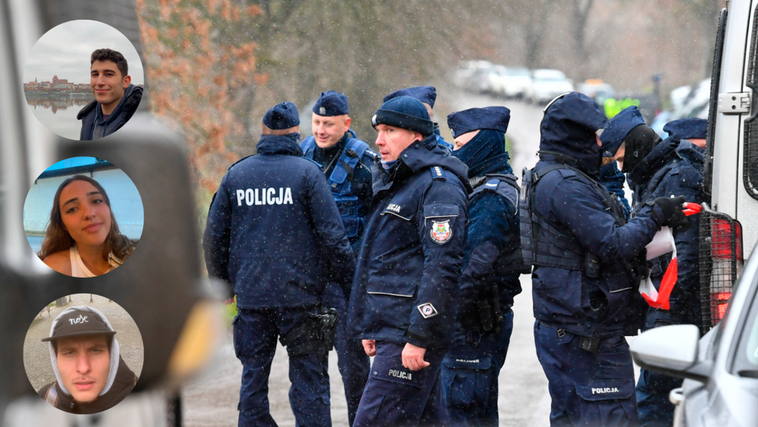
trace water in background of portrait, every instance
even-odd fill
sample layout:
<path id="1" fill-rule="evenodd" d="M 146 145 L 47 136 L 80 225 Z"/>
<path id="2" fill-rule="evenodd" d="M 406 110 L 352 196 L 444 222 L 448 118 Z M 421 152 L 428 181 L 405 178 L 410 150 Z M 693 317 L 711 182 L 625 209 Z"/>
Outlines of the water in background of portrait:
<path id="1" fill-rule="evenodd" d="M 95 294 L 72 294 L 52 302 L 47 306 L 42 308 L 29 327 L 24 343 L 24 366 L 30 382 L 35 391 L 56 380 L 55 374 L 52 367 L 48 343 L 40 340 L 49 336 L 53 320 L 65 309 L 75 306 L 88 306 L 96 309 L 103 314 L 116 332 L 114 336 L 119 343 L 121 356 L 129 368 L 139 377 L 144 363 L 144 346 L 141 334 L 138 327 L 128 312 L 119 305 L 105 297 Z"/>
<path id="2" fill-rule="evenodd" d="M 24 69 L 23 79 L 24 91 L 30 109 L 37 119 L 53 132 L 66 138 L 79 140 L 82 122 L 75 117 L 85 105 L 94 100 L 90 84 L 90 56 L 95 49 L 110 48 L 123 54 L 128 64 L 128 73 L 131 77 L 131 84 L 137 86 L 144 85 L 144 72 L 142 63 L 136 50 L 129 40 L 115 28 L 101 22 L 89 20 L 74 20 L 58 25 L 43 35 L 34 46 L 28 56 Z"/>
<path id="3" fill-rule="evenodd" d="M 24 206 L 23 220 L 25 233 L 33 251 L 38 252 L 44 239 L 49 220 L 55 194 L 60 184 L 66 179 L 74 175 L 84 175 L 93 178 L 104 188 L 111 202 L 111 209 L 119 226 L 121 233 L 135 241 L 141 238 L 144 222 L 144 212 L 141 198 L 136 187 L 130 178 L 121 170 L 107 161 L 91 157 L 74 157 L 59 162 L 50 167 L 37 178 L 29 191 Z"/>

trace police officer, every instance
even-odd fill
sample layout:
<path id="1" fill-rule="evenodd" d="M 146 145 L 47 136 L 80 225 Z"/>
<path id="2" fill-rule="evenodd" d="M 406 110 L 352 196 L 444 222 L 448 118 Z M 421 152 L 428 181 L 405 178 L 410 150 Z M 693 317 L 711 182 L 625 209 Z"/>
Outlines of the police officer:
<path id="1" fill-rule="evenodd" d="M 617 200 L 595 181 L 601 161 L 600 141 L 595 132 L 606 126 L 607 118 L 591 98 L 576 92 L 568 92 L 548 103 L 541 125 L 540 160 L 532 171 L 525 170 L 520 202 L 522 251 L 525 260 L 534 266 L 532 276 L 535 322 L 535 341 L 538 358 L 548 379 L 552 402 L 550 419 L 553 426 L 604 425 L 633 425 L 637 422 L 632 361 L 624 335 L 642 325 L 630 324 L 645 309 L 637 288 L 641 277 L 639 257 L 660 227 L 666 225 L 677 225 L 684 220 L 681 198 L 659 198 L 650 206 L 645 206 L 627 224 Z"/>
<path id="2" fill-rule="evenodd" d="M 270 109 L 263 117 L 263 134 L 257 146 L 257 155 L 247 157 L 233 165 L 224 177 L 210 207 L 204 238 L 206 262 L 210 276 L 228 283 L 228 298 L 236 295 L 238 312 L 233 322 L 235 351 L 243 366 L 239 411 L 239 426 L 276 426 L 268 407 L 268 379 L 278 337 L 288 350 L 291 386 L 289 396 L 298 426 L 331 426 L 327 364 L 328 352 L 332 345 L 328 340 L 335 316 L 322 315 L 318 309 L 325 283 L 332 280 L 341 286 L 345 295 L 349 295 L 354 264 L 354 256 L 324 175 L 314 163 L 305 159 L 299 144 L 299 118 L 295 104 L 283 102 Z"/>
<path id="3" fill-rule="evenodd" d="M 423 104 L 414 97 L 400 96 L 384 103 L 371 119 L 378 133 L 376 143 L 388 172 L 385 183 L 375 194 L 368 216 L 351 297 L 348 327 L 353 335 L 362 339 L 367 354 L 375 357 L 358 411 L 354 426 L 446 425 L 448 420 L 439 377 L 441 362 L 451 343 L 456 305 L 454 297 L 464 255 L 469 189 L 466 166 L 456 158 L 446 155 L 443 148 L 438 146 L 432 123 Z"/>
<path id="4" fill-rule="evenodd" d="M 450 114 L 447 120 L 454 137 L 455 149 L 451 154 L 467 164 L 469 181 L 474 190 L 469 199 L 469 222 L 463 272 L 459 284 L 459 312 L 454 344 L 444 359 L 441 376 L 452 426 L 498 426 L 498 376 L 506 357 L 513 326 L 513 297 L 521 292 L 519 276 L 523 268 L 520 246 L 518 207 L 519 186 L 508 162 L 509 156 L 505 148 L 505 134 L 511 114 L 507 107 L 494 107 L 474 108 Z"/>
<path id="5" fill-rule="evenodd" d="M 364 227 L 364 222 L 373 194 L 372 185 L 374 161 L 380 157 L 370 149 L 367 143 L 357 138 L 355 134 L 350 128 L 351 121 L 347 97 L 339 92 L 329 91 L 321 94 L 313 108 L 312 117 L 312 128 L 313 134 L 300 143 L 305 157 L 319 164 L 327 179 L 352 247 L 357 252 Z M 339 286 L 333 283 L 328 283 L 324 292 L 324 305 L 337 308 L 341 320 L 338 322 L 335 343 L 338 356 L 338 365 L 343 381 L 347 403 L 349 423 L 353 424 L 358 405 L 369 374 L 369 360 L 359 340 L 349 340 L 346 335 L 347 308 L 346 299 Z"/>
<path id="6" fill-rule="evenodd" d="M 684 196 L 687 202 L 699 204 L 707 200 L 702 188 L 702 169 L 704 161 L 704 149 L 689 140 L 693 139 L 700 144 L 704 143 L 707 129 L 707 120 L 694 118 L 677 120 L 667 123 L 664 129 L 670 136 L 653 149 L 651 153 L 629 173 L 641 198 L 635 210 L 657 197 Z M 674 234 L 677 258 L 677 282 L 669 298 L 669 310 L 650 308 L 648 312 L 646 328 L 677 324 L 694 324 L 702 327 L 699 293 L 699 239 L 698 214 L 688 218 L 688 223 Z M 641 369 L 636 389 L 640 426 L 670 426 L 673 422 L 674 407 L 668 399 L 670 390 L 681 386 L 682 380 L 674 377 Z M 649 262 L 651 280 L 657 289 L 671 260 L 671 253 L 654 259 Z"/>
<path id="7" fill-rule="evenodd" d="M 441 137 L 438 123 L 434 121 L 435 117 L 434 116 L 433 108 L 437 97 L 436 88 L 432 86 L 419 86 L 415 87 L 411 87 L 398 90 L 389 94 L 384 97 L 383 102 L 386 102 L 393 98 L 401 96 L 411 96 L 421 101 L 426 108 L 431 121 L 434 122 L 434 133 L 436 136 L 437 142 L 451 152 L 454 148 L 453 144 L 446 141 Z"/>

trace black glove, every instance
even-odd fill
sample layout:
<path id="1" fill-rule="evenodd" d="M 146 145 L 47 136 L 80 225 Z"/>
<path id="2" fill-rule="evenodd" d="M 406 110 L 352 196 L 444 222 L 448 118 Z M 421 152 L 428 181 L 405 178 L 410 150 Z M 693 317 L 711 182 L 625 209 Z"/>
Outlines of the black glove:
<path id="1" fill-rule="evenodd" d="M 662 197 L 655 199 L 651 204 L 659 207 L 663 213 L 662 218 L 657 215 L 655 208 L 653 211 L 658 220 L 657 222 L 662 226 L 668 226 L 679 231 L 684 227 L 689 227 L 690 222 L 683 212 L 685 200 L 684 196 L 680 196 L 673 198 Z"/>

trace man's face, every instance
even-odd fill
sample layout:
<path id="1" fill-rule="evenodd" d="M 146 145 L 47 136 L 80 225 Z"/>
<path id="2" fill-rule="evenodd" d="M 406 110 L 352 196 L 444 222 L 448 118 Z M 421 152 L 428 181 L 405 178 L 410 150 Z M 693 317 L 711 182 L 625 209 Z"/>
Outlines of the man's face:
<path id="1" fill-rule="evenodd" d="M 415 141 L 422 139 L 421 134 L 412 131 L 383 124 L 376 125 L 377 134 L 376 145 L 378 146 L 382 159 L 384 162 L 397 160 L 399 154 Z"/>
<path id="2" fill-rule="evenodd" d="M 89 335 L 83 336 L 61 338 L 57 340 L 57 363 L 62 383 L 77 402 L 85 403 L 94 401 L 105 387 L 110 367 L 110 354 L 105 335 Z"/>
<path id="3" fill-rule="evenodd" d="M 622 143 L 618 149 L 617 150 L 613 157 L 618 163 L 618 166 L 619 170 L 623 170 L 623 166 L 625 151 L 625 143 Z"/>
<path id="4" fill-rule="evenodd" d="M 130 84 L 130 76 L 122 76 L 115 62 L 106 60 L 102 61 L 96 60 L 91 67 L 91 89 L 97 101 L 101 106 L 105 114 L 109 114 L 113 111 L 120 101 L 124 94 L 125 90 Z"/>
<path id="5" fill-rule="evenodd" d="M 333 146 L 342 138 L 349 128 L 351 121 L 350 117 L 346 115 L 332 116 L 322 116 L 312 113 L 312 130 L 317 146 L 323 149 Z"/>
<path id="6" fill-rule="evenodd" d="M 480 130 L 474 130 L 476 131 L 471 131 L 458 136 L 454 140 L 454 150 L 458 150 L 468 143 L 470 141 L 478 134 Z"/>

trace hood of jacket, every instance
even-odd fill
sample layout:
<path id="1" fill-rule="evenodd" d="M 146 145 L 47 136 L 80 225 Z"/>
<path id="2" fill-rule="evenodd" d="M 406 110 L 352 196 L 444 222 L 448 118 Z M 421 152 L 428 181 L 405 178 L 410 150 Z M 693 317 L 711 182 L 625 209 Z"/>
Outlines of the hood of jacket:
<path id="1" fill-rule="evenodd" d="M 676 150 L 678 156 L 689 163 L 702 174 L 703 172 L 705 156 L 705 150 L 689 141 L 690 140 L 681 140 Z"/>
<path id="2" fill-rule="evenodd" d="M 290 155 L 299 157 L 303 157 L 303 152 L 296 138 L 290 135 L 295 135 L 294 133 L 289 135 L 267 135 L 262 136 L 257 145 L 257 153 L 265 155 Z"/>
<path id="3" fill-rule="evenodd" d="M 598 105 L 591 98 L 576 92 L 572 92 L 552 102 L 546 109 L 540 128 L 541 133 L 540 146 L 541 158 L 545 160 L 571 164 L 593 177 L 597 176 L 601 163 L 601 150 L 597 143 L 596 131 L 607 126 L 607 118 Z"/>
<path id="4" fill-rule="evenodd" d="M 658 170 L 671 160 L 675 155 L 680 142 L 678 138 L 668 138 L 657 145 L 656 145 L 648 155 L 629 173 L 628 178 L 630 188 L 634 191 L 647 186 L 650 180 Z"/>

